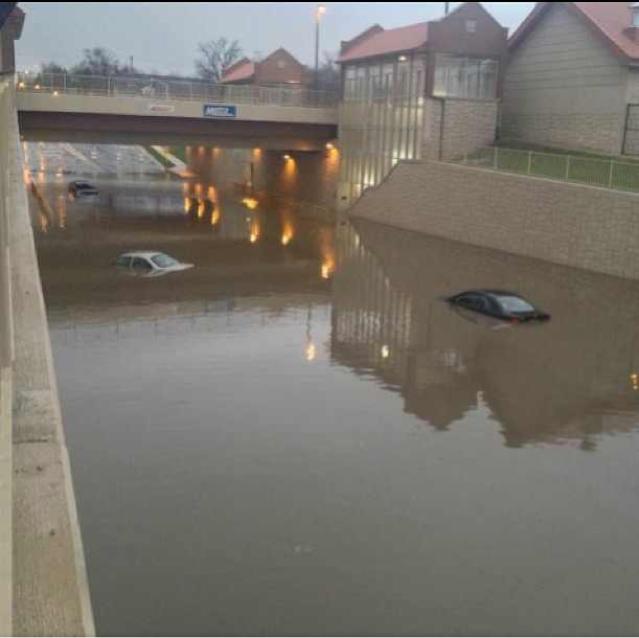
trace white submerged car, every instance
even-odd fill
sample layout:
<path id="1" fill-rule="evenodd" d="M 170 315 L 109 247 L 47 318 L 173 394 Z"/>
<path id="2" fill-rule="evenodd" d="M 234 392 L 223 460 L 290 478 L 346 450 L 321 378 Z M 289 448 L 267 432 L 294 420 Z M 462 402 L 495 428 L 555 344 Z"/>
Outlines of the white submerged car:
<path id="1" fill-rule="evenodd" d="M 115 261 L 115 266 L 120 269 L 130 274 L 142 276 L 157 276 L 189 269 L 193 267 L 193 264 L 180 262 L 162 252 L 136 251 L 121 254 Z"/>

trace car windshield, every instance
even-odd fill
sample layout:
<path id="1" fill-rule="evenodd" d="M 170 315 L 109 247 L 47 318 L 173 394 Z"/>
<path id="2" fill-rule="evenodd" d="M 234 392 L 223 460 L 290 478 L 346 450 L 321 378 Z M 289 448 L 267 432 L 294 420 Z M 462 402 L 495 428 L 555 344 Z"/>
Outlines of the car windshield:
<path id="1" fill-rule="evenodd" d="M 522 298 L 511 296 L 499 296 L 498 301 L 504 310 L 509 313 L 525 313 L 534 312 L 534 307 Z"/>
<path id="2" fill-rule="evenodd" d="M 176 260 L 172 258 L 167 255 L 159 253 L 151 257 L 151 259 L 155 265 L 161 268 L 167 268 L 179 264 Z"/>
<path id="3" fill-rule="evenodd" d="M 78 188 L 91 188 L 91 185 L 87 182 L 76 182 L 75 185 Z"/>

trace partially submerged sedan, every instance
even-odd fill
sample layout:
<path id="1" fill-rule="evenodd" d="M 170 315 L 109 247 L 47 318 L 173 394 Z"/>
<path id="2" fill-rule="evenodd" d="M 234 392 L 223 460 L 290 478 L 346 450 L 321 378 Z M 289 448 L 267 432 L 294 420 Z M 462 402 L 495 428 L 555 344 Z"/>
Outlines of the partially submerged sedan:
<path id="1" fill-rule="evenodd" d="M 68 191 L 72 196 L 76 198 L 85 197 L 95 197 L 99 195 L 99 191 L 96 187 L 85 180 L 76 180 L 69 183 Z"/>
<path id="2" fill-rule="evenodd" d="M 130 274 L 142 276 L 158 276 L 174 272 L 186 270 L 192 268 L 194 264 L 179 262 L 165 253 L 148 251 L 136 251 L 121 254 L 115 261 L 116 267 Z"/>
<path id="3" fill-rule="evenodd" d="M 551 318 L 549 314 L 536 308 L 528 301 L 515 293 L 501 290 L 479 289 L 466 291 L 447 298 L 449 303 L 459 308 L 479 313 L 494 318 L 515 323 L 533 321 L 545 321 Z"/>

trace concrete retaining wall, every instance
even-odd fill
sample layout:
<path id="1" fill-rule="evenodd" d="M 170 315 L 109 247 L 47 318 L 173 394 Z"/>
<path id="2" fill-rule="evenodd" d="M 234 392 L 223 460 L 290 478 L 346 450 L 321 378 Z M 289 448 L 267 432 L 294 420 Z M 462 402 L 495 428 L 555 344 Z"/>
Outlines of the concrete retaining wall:
<path id="1" fill-rule="evenodd" d="M 351 209 L 350 215 L 454 240 L 574 267 L 635 279 L 639 279 L 639 195 L 556 181 L 496 172 L 447 163 L 426 161 L 400 163 L 382 184 L 366 193 Z"/>
<path id="2" fill-rule="evenodd" d="M 3 526 L 13 519 L 8 540 L 4 526 L 0 532 L 0 633 L 18 635 L 91 635 L 95 633 L 79 524 L 71 478 L 70 464 L 64 436 L 44 303 L 22 172 L 22 162 L 16 114 L 12 99 L 10 108 L 1 112 L 1 123 L 8 140 L 5 154 L 0 157 L 0 165 L 6 175 L 2 196 L 10 213 L 8 233 L 10 256 L 11 309 L 14 328 L 13 338 L 15 355 L 8 382 L 4 372 L 1 379 L 2 405 L 0 424 L 4 429 L 0 438 L 0 468 L 4 468 L 9 457 L 12 469 L 9 480 L 11 499 L 7 498 L 6 485 L 0 477 L 0 502 Z M 8 500 L 11 513 L 5 518 Z"/>

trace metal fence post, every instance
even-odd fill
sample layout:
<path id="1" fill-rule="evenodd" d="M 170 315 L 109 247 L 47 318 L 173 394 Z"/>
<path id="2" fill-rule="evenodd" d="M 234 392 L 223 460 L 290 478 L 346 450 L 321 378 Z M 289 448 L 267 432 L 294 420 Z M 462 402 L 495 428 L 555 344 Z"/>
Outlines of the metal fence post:
<path id="1" fill-rule="evenodd" d="M 497 169 L 498 169 L 498 148 L 496 145 L 494 148 L 494 168 Z"/>
<path id="2" fill-rule="evenodd" d="M 532 151 L 529 151 L 528 155 L 528 159 L 527 174 L 529 175 L 531 174 L 532 160 Z"/>
<path id="3" fill-rule="evenodd" d="M 565 178 L 568 182 L 569 179 L 570 169 L 570 164 L 571 156 L 567 156 L 566 165 L 566 169 Z"/>
<path id="4" fill-rule="evenodd" d="M 608 187 L 612 189 L 613 181 L 614 161 L 615 160 L 610 160 L 610 167 L 609 176 Z"/>

